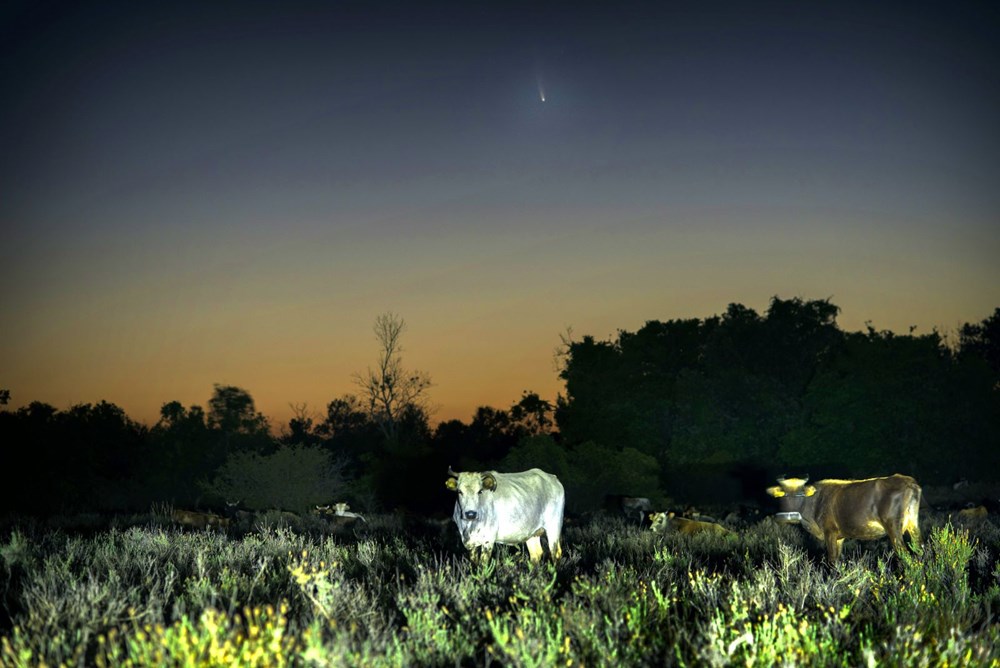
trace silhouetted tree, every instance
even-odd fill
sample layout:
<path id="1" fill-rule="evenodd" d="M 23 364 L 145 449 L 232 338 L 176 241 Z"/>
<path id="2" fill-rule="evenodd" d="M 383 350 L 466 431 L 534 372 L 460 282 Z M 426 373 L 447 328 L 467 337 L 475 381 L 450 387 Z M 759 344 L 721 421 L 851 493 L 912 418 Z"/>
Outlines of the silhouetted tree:
<path id="1" fill-rule="evenodd" d="M 186 409 L 179 401 L 170 401 L 161 406 L 160 419 L 150 432 L 150 455 L 147 467 L 147 483 L 157 501 L 174 503 L 183 506 L 197 505 L 202 492 L 197 482 L 208 479 L 223 462 L 226 456 L 225 444 L 219 434 L 208 427 L 204 410 L 195 404 Z"/>
<path id="2" fill-rule="evenodd" d="M 960 354 L 964 356 L 974 356 L 984 360 L 993 372 L 997 387 L 1000 390 L 1000 308 L 996 308 L 991 316 L 976 324 L 965 324 L 960 331 Z"/>
<path id="3" fill-rule="evenodd" d="M 329 402 L 325 419 L 316 426 L 316 433 L 323 438 L 323 446 L 335 456 L 347 462 L 347 475 L 353 478 L 361 478 L 364 473 L 361 468 L 363 459 L 367 453 L 381 451 L 384 446 L 382 434 L 376 425 L 370 421 L 368 414 L 357 397 L 349 394 Z"/>
<path id="4" fill-rule="evenodd" d="M 279 441 L 286 445 L 301 445 L 308 446 L 315 445 L 321 442 L 322 438 L 318 431 L 307 405 L 303 404 L 289 404 L 294 416 L 289 421 L 287 427 L 283 428 Z"/>
<path id="5" fill-rule="evenodd" d="M 537 393 L 524 391 L 520 400 L 512 406 L 509 412 L 511 422 L 520 437 L 539 435 L 551 432 L 554 425 L 553 416 L 554 408 L 549 401 L 541 399 Z"/>
<path id="6" fill-rule="evenodd" d="M 413 407 L 426 411 L 427 390 L 431 387 L 430 377 L 424 372 L 406 369 L 403 365 L 401 338 L 405 330 L 405 320 L 392 313 L 377 316 L 373 329 L 379 345 L 378 358 L 374 367 L 369 367 L 366 372 L 355 374 L 355 381 L 361 391 L 361 396 L 371 421 L 378 425 L 388 443 L 395 443 L 399 436 L 399 425 L 405 412 Z"/>
<path id="7" fill-rule="evenodd" d="M 256 411 L 254 401 L 248 391 L 238 387 L 215 384 L 207 415 L 207 425 L 220 435 L 226 453 L 243 450 L 263 453 L 274 450 L 276 443 L 270 436 L 268 420 L 262 414 Z"/>

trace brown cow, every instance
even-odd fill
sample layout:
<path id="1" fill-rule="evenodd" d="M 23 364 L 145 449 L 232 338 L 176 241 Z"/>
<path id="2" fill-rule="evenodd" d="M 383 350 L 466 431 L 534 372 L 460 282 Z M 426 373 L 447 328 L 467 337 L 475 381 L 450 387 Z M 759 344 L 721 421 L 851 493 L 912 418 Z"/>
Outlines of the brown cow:
<path id="1" fill-rule="evenodd" d="M 921 489 L 912 477 L 896 474 L 891 476 L 858 480 L 821 480 L 810 486 L 807 479 L 778 479 L 779 485 L 767 489 L 768 494 L 780 499 L 785 518 L 797 519 L 808 532 L 826 545 L 829 562 L 834 564 L 839 559 L 843 541 L 847 539 L 872 540 L 887 535 L 896 551 L 904 549 L 903 533 L 908 533 L 914 544 L 920 544 L 919 513 Z"/>
<path id="2" fill-rule="evenodd" d="M 733 532 L 717 523 L 690 519 L 676 516 L 673 512 L 668 513 L 652 513 L 649 517 L 652 524 L 651 530 L 662 534 L 669 530 L 678 532 L 684 535 L 693 535 L 703 533 L 712 533 L 722 535 L 729 535 Z"/>
<path id="3" fill-rule="evenodd" d="M 174 522 L 184 526 L 188 526 L 199 529 L 205 529 L 211 527 L 227 528 L 230 524 L 230 520 L 215 514 L 183 510 L 173 510 L 171 514 L 171 518 Z"/>

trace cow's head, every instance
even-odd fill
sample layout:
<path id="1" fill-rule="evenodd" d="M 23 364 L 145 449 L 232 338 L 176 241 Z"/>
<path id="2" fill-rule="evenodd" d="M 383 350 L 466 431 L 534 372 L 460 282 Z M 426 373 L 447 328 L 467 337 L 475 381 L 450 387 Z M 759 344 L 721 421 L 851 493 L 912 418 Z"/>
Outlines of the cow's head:
<path id="1" fill-rule="evenodd" d="M 497 482 L 492 473 L 468 472 L 455 473 L 449 466 L 449 476 L 446 480 L 446 488 L 457 492 L 457 500 L 461 513 L 461 518 L 468 521 L 474 521 L 480 518 L 484 509 L 489 508 L 491 501 L 491 494 L 495 491 Z"/>
<path id="2" fill-rule="evenodd" d="M 778 486 L 769 487 L 766 491 L 770 495 L 779 499 L 781 511 L 777 516 L 785 521 L 798 521 L 799 513 L 803 508 L 806 498 L 816 494 L 816 487 L 807 484 L 809 477 L 797 478 L 782 478 L 778 479 Z"/>
<path id="3" fill-rule="evenodd" d="M 662 532 L 666 531 L 669 525 L 670 516 L 674 513 L 658 512 L 654 512 L 649 515 L 650 524 L 650 529 L 655 532 Z"/>
<path id="4" fill-rule="evenodd" d="M 811 485 L 807 485 L 808 477 L 802 478 L 779 478 L 777 486 L 770 487 L 766 490 L 768 494 L 776 498 L 795 497 L 804 497 L 811 496 L 816 493 L 816 488 Z"/>

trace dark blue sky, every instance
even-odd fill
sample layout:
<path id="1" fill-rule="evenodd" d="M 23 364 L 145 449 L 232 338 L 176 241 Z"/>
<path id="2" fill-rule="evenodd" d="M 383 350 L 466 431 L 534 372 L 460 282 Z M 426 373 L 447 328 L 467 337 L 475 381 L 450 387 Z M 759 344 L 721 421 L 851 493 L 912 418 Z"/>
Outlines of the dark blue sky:
<path id="1" fill-rule="evenodd" d="M 563 329 L 604 337 L 654 318 L 708 317 L 736 301 L 762 310 L 772 295 L 831 299 L 843 308 L 843 327 L 947 329 L 986 317 L 1000 301 L 1000 11 L 994 3 L 607 3 L 599 9 L 548 3 L 98 3 L 8 3 L 0 14 L 0 221 L 3 225 L 0 384 L 11 378 L 15 401 L 115 401 L 139 417 L 153 416 L 162 402 L 202 403 L 216 381 L 241 385 L 277 414 L 292 400 L 318 406 L 350 389 L 350 375 L 373 357 L 370 324 L 384 310 L 398 311 L 410 325 L 412 362 L 432 373 L 443 417 L 465 417 L 478 404 L 506 405 L 531 388 L 551 397 L 559 388 L 549 359 Z"/>

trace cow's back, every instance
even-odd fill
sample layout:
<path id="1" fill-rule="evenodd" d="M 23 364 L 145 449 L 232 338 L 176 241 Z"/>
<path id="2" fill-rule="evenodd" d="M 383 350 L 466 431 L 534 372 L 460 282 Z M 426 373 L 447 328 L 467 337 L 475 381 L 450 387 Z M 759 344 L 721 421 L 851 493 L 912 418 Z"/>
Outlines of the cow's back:
<path id="1" fill-rule="evenodd" d="M 875 539 L 892 532 L 899 533 L 911 525 L 916 526 L 921 492 L 919 486 L 913 478 L 898 473 L 893 476 L 856 481 L 824 480 L 816 483 L 816 493 L 807 505 L 808 511 L 803 513 L 803 518 L 812 519 L 823 534 L 834 528 L 842 537 L 856 539 Z"/>
<path id="2" fill-rule="evenodd" d="M 497 487 L 494 501 L 498 526 L 497 542 L 523 542 L 527 535 L 531 535 L 556 521 L 561 525 L 563 517 L 565 498 L 564 488 L 556 476 L 537 469 L 532 469 L 518 473 L 494 473 L 497 480 Z"/>

